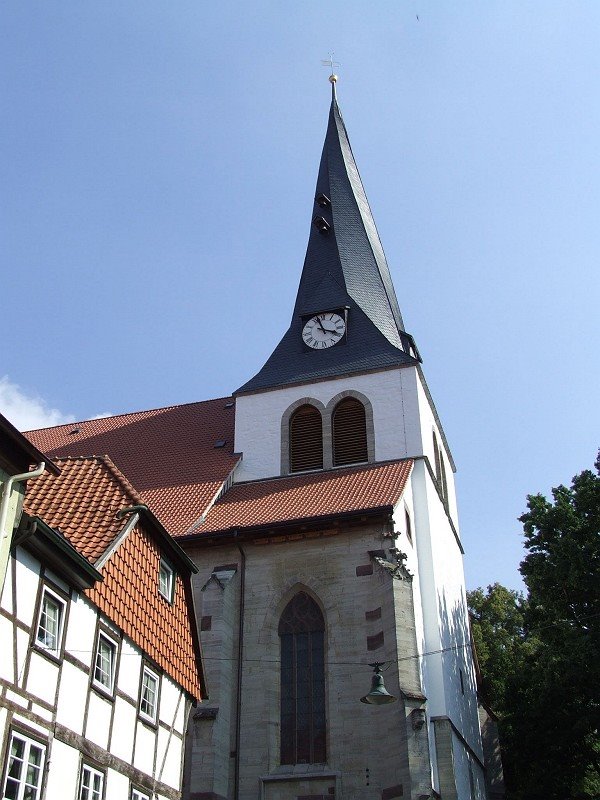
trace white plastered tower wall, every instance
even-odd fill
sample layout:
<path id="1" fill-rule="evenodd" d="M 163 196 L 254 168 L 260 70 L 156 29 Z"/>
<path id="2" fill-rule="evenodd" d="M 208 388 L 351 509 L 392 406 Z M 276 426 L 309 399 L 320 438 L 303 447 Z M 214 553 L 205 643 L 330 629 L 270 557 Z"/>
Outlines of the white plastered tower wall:
<path id="1" fill-rule="evenodd" d="M 346 391 L 365 396 L 372 406 L 374 434 L 375 456 L 373 460 L 379 462 L 424 454 L 422 426 L 419 416 L 419 398 L 416 391 L 418 377 L 416 368 L 409 367 L 344 377 L 307 384 L 283 387 L 253 394 L 242 394 L 236 398 L 235 451 L 243 454 L 243 460 L 236 471 L 235 480 L 239 482 L 277 476 L 281 474 L 281 451 L 282 419 L 288 408 L 303 398 L 315 399 L 327 408 L 337 396 Z"/>
<path id="2" fill-rule="evenodd" d="M 465 587 L 452 460 L 420 369 L 411 366 L 274 389 L 236 397 L 235 449 L 244 455 L 235 475 L 236 482 L 274 477 L 282 473 L 282 421 L 288 408 L 303 400 L 314 401 L 327 410 L 343 392 L 366 398 L 372 407 L 374 462 L 412 457 L 416 459 L 411 481 L 394 516 L 399 548 L 408 555 L 407 566 L 413 575 L 413 596 L 416 638 L 419 652 L 424 654 L 420 660 L 421 686 L 427 700 L 429 746 L 433 787 L 443 791 L 442 796 L 456 799 L 485 798 L 483 763 L 477 706 L 474 665 L 471 653 Z M 438 458 L 443 459 L 445 474 L 445 495 L 437 475 L 434 442 L 438 442 Z M 404 514 L 405 507 L 414 523 L 414 541 L 412 545 L 406 540 Z"/>

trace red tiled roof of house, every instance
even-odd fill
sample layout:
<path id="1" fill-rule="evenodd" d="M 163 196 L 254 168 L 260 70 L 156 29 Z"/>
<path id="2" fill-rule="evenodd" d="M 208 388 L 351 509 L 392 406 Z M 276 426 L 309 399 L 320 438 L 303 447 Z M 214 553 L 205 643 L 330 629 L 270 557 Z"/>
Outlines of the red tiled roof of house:
<path id="1" fill-rule="evenodd" d="M 232 397 L 109 417 L 28 432 L 25 436 L 38 448 L 54 458 L 108 453 L 115 464 L 128 478 L 168 531 L 175 535 L 185 533 L 201 518 L 239 459 L 233 454 L 234 410 Z M 221 441 L 225 445 L 215 447 Z"/>
<path id="2" fill-rule="evenodd" d="M 393 507 L 401 497 L 414 462 L 412 458 L 380 464 L 311 473 L 294 476 L 236 484 L 212 507 L 205 522 L 196 528 L 194 533 L 215 533 L 233 528 L 240 529 L 275 525 L 291 521 L 300 521 L 313 518 Z"/>
<path id="3" fill-rule="evenodd" d="M 202 683 L 200 656 L 195 636 L 189 572 L 177 571 L 174 604 L 169 604 L 158 594 L 158 576 L 161 553 L 166 543 L 172 549 L 171 541 L 161 541 L 164 536 L 157 528 L 152 529 L 143 516 L 100 568 L 104 580 L 85 592 L 89 599 L 141 649 L 194 698 L 199 698 Z M 97 457 L 56 459 L 62 473 L 57 477 L 46 473 L 28 486 L 25 502 L 26 513 L 42 518 L 46 524 L 61 531 L 72 545 L 93 564 L 110 548 L 127 523 L 128 517 L 118 520 L 116 515 L 119 510 L 141 503 L 142 499 L 129 482 L 108 457 Z"/>

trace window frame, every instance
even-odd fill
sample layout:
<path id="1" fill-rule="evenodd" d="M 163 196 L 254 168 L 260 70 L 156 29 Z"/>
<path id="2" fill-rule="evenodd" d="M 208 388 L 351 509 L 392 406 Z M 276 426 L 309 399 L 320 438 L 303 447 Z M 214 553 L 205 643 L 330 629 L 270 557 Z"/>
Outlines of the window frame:
<path id="1" fill-rule="evenodd" d="M 280 725 L 279 764 L 290 769 L 299 764 L 323 764 L 327 762 L 327 739 L 328 735 L 327 712 L 327 681 L 325 668 L 326 638 L 326 624 L 322 610 L 312 595 L 302 589 L 292 596 L 284 608 L 279 618 L 278 631 L 280 651 Z M 298 618 L 296 605 L 303 594 L 309 602 L 308 610 L 313 616 L 312 620 Z"/>
<path id="2" fill-rule="evenodd" d="M 296 407 L 290 415 L 288 422 L 288 456 L 289 474 L 293 475 L 323 470 L 325 465 L 324 419 L 322 410 L 311 402 L 307 402 Z M 303 423 L 298 422 L 303 417 L 312 417 L 312 423 L 319 425 L 319 434 L 316 438 L 317 448 L 315 452 L 305 449 L 305 430 L 298 430 L 298 426 Z M 314 457 L 314 462 L 310 462 L 310 458 L 306 457 L 307 452 Z M 299 459 L 301 465 L 297 466 Z M 309 463 L 303 463 L 303 459 Z"/>
<path id="3" fill-rule="evenodd" d="M 99 627 L 97 632 L 94 653 L 94 658 L 91 667 L 91 683 L 92 687 L 110 699 L 114 698 L 118 668 L 120 645 L 119 639 L 104 627 Z M 96 677 L 96 673 L 100 644 L 101 640 L 106 641 L 111 647 L 113 654 L 110 687 L 105 684 Z"/>
<path id="4" fill-rule="evenodd" d="M 130 795 L 130 800 L 151 800 L 151 795 L 144 791 L 134 786 L 131 786 Z"/>
<path id="5" fill-rule="evenodd" d="M 106 775 L 105 771 L 95 766 L 88 762 L 82 761 L 80 770 L 79 787 L 77 798 L 79 800 L 103 800 L 105 796 L 105 791 Z M 97 776 L 101 778 L 101 782 L 99 794 L 94 795 L 95 790 L 92 786 L 84 786 L 84 776 L 87 771 L 92 779 Z M 85 798 L 83 794 L 84 789 L 86 792 Z"/>
<path id="6" fill-rule="evenodd" d="M 169 604 L 173 604 L 175 595 L 176 574 L 175 570 L 169 561 L 161 555 L 160 559 L 158 575 L 158 594 L 165 599 Z M 164 569 L 168 576 L 168 591 L 163 591 L 161 584 L 161 575 Z"/>
<path id="7" fill-rule="evenodd" d="M 340 397 L 331 410 L 331 452 L 332 464 L 334 468 L 348 467 L 370 463 L 369 446 L 369 421 L 367 415 L 367 408 L 362 399 L 353 394 Z M 355 436 L 355 443 L 359 441 L 365 457 L 358 460 L 344 460 L 343 456 L 346 446 L 344 435 L 350 429 L 342 427 L 340 432 L 340 418 L 339 416 L 336 429 L 336 415 L 345 413 L 346 408 L 350 407 L 352 414 L 352 404 L 357 412 L 361 414 L 360 424 L 365 428 L 358 431 L 352 431 Z M 342 417 L 342 426 L 347 424 L 347 418 Z M 360 443 L 357 433 L 361 436 Z"/>
<path id="8" fill-rule="evenodd" d="M 24 775 L 20 774 L 18 779 L 16 800 L 23 800 L 24 793 L 26 788 L 33 788 L 36 792 L 35 796 L 32 800 L 39 800 L 42 796 L 45 766 L 46 766 L 47 743 L 17 729 L 11 728 L 7 749 L 5 753 L 5 762 L 3 766 L 2 797 L 6 795 L 6 787 L 9 780 L 15 781 L 15 777 L 9 775 L 11 764 L 13 742 L 16 738 L 25 743 L 24 757 L 21 761 L 22 766 L 27 765 Z M 35 765 L 38 770 L 39 783 L 36 787 L 26 783 L 26 779 L 28 775 L 30 766 L 29 757 L 32 745 L 40 749 L 41 753 L 41 759 L 39 765 Z"/>
<path id="9" fill-rule="evenodd" d="M 39 605 L 33 643 L 38 650 L 59 660 L 63 649 L 64 633 L 66 629 L 66 620 L 68 604 L 68 599 L 61 595 L 47 584 L 43 582 L 41 590 Z M 44 612 L 44 602 L 47 597 L 59 606 L 60 611 L 60 615 L 56 637 L 56 647 L 50 646 L 39 638 L 42 616 Z"/>
<path id="10" fill-rule="evenodd" d="M 142 663 L 142 667 L 140 681 L 140 690 L 138 704 L 138 715 L 142 721 L 154 726 L 158 723 L 161 682 L 160 678 L 160 674 L 147 663 Z M 147 676 L 155 680 L 156 684 L 155 691 L 154 716 L 152 716 L 142 709 L 142 704 L 144 701 L 144 678 Z"/>

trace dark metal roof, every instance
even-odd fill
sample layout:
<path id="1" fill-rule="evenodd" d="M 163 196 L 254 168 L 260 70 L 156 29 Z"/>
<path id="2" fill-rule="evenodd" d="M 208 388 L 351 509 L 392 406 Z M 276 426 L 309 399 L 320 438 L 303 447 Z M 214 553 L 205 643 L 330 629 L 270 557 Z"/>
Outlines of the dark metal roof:
<path id="1" fill-rule="evenodd" d="M 290 327 L 259 373 L 237 391 L 250 392 L 278 385 L 321 379 L 349 373 L 417 363 L 406 351 L 406 334 L 387 263 L 349 142 L 345 126 L 338 106 L 334 87 L 327 131 L 320 164 L 311 219 L 322 217 L 329 226 L 328 232 L 322 233 L 312 222 L 305 260 Z M 303 320 L 309 314 L 348 307 L 348 328 L 346 340 L 327 350 L 311 351 L 303 345 L 301 335 Z M 323 195 L 331 202 L 323 207 L 317 200 Z"/>

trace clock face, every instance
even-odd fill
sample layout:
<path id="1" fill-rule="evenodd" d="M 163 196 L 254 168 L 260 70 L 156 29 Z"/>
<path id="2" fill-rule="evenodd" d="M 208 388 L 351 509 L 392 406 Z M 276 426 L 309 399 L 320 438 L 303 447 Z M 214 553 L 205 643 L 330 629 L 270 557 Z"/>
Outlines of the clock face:
<path id="1" fill-rule="evenodd" d="M 304 326 L 302 332 L 302 337 L 305 344 L 313 349 L 326 349 L 331 347 L 338 343 L 344 336 L 346 329 L 346 325 L 344 320 L 339 314 L 332 312 L 325 312 L 314 316 L 307 321 Z"/>

